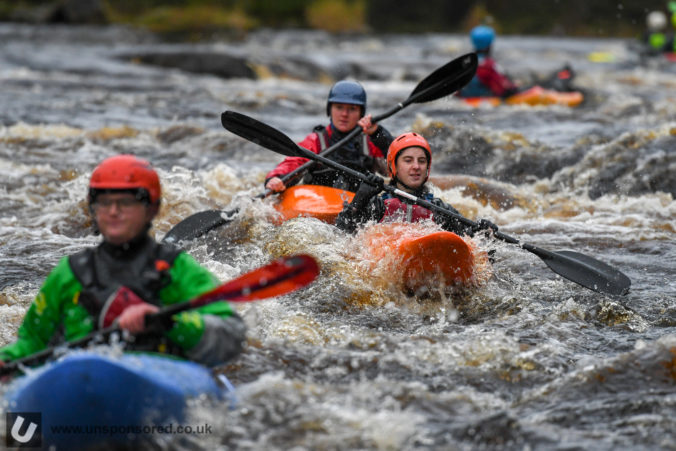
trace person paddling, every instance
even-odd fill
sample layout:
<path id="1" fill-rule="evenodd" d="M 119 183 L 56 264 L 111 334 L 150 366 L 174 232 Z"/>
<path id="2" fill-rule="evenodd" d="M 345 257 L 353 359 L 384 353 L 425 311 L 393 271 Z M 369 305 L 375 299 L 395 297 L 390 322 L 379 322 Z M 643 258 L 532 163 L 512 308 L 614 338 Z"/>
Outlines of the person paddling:
<path id="1" fill-rule="evenodd" d="M 498 226 L 487 220 L 480 220 L 477 227 L 469 227 L 452 217 L 434 213 L 426 208 L 415 204 L 412 200 L 389 193 L 377 196 L 383 189 L 383 180 L 375 174 L 368 175 L 368 181 L 362 182 L 352 200 L 337 217 L 336 226 L 345 231 L 353 233 L 358 226 L 370 221 L 387 222 L 418 222 L 431 219 L 446 230 L 461 235 L 472 235 L 479 230 L 498 230 Z M 389 148 L 387 156 L 387 166 L 390 178 L 390 185 L 459 215 L 458 210 L 433 196 L 426 185 L 430 173 L 432 157 L 430 145 L 424 137 L 414 132 L 407 132 L 395 138 Z"/>
<path id="2" fill-rule="evenodd" d="M 147 161 L 131 155 L 118 155 L 105 160 L 93 170 L 89 184 L 88 203 L 96 227 L 104 239 L 99 245 L 62 258 L 48 276 L 28 310 L 19 329 L 17 341 L 0 348 L 0 359 L 3 363 L 22 358 L 64 341 L 72 341 L 117 322 L 120 328 L 134 334 L 134 339 L 125 346 L 129 350 L 168 353 L 210 366 L 228 361 L 242 351 L 246 328 L 241 318 L 227 302 L 219 301 L 174 316 L 159 324 L 145 325 L 146 315 L 158 312 L 159 307 L 189 300 L 218 286 L 218 279 L 188 254 L 171 245 L 157 243 L 148 233 L 160 206 L 161 187 L 158 175 Z"/>
<path id="3" fill-rule="evenodd" d="M 495 31 L 490 26 L 480 25 L 472 29 L 470 33 L 470 38 L 478 58 L 479 62 L 475 77 L 457 94 L 461 97 L 488 97 L 495 96 L 505 98 L 517 93 L 519 90 L 518 86 L 506 75 L 501 72 L 491 54 L 492 45 L 495 38 Z"/>
<path id="4" fill-rule="evenodd" d="M 357 127 L 361 127 L 365 133 L 349 141 L 334 153 L 329 158 L 351 168 L 364 173 L 371 171 L 385 174 L 385 159 L 388 147 L 392 140 L 391 134 L 382 126 L 372 123 L 371 115 L 366 115 L 367 97 L 365 90 L 358 82 L 343 79 L 332 86 L 327 99 L 327 114 L 330 118 L 330 124 L 326 126 L 317 126 L 299 145 L 317 154 L 339 141 Z M 319 165 L 313 165 L 301 183 L 326 186 L 354 191 L 359 187 L 360 180 L 336 170 Z M 309 161 L 301 157 L 288 157 L 266 175 L 265 188 L 275 192 L 280 192 L 288 188 L 280 178 Z"/>
<path id="5" fill-rule="evenodd" d="M 646 31 L 642 37 L 642 41 L 646 54 L 651 55 L 657 55 L 670 50 L 669 49 L 668 36 L 666 32 L 667 24 L 667 18 L 664 12 L 660 11 L 651 11 L 646 17 Z"/>

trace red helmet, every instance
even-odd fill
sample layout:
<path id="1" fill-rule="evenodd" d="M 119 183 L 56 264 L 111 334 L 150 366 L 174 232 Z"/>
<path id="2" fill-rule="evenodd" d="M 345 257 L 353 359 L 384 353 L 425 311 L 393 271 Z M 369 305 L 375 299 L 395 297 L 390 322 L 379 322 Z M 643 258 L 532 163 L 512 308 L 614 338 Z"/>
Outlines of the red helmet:
<path id="1" fill-rule="evenodd" d="M 147 197 L 149 203 L 154 204 L 159 203 L 161 191 L 159 177 L 148 161 L 131 155 L 117 155 L 106 159 L 97 166 L 92 173 L 89 186 L 89 202 L 93 202 L 99 191 L 106 190 L 135 190 L 139 194 Z"/>
<path id="2" fill-rule="evenodd" d="M 422 136 L 414 132 L 409 132 L 401 135 L 394 139 L 388 150 L 387 157 L 387 165 L 389 173 L 392 178 L 396 178 L 396 163 L 399 153 L 408 148 L 417 147 L 424 149 L 427 156 L 427 175 L 423 183 L 427 181 L 431 166 L 431 149 L 426 139 Z"/>

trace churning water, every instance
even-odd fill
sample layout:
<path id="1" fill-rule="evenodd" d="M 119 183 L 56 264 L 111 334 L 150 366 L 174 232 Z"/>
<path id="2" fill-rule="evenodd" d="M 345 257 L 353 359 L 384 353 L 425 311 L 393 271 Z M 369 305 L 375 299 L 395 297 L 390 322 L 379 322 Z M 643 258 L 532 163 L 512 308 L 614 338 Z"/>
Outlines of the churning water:
<path id="1" fill-rule="evenodd" d="M 394 135 L 413 129 L 426 135 L 433 148 L 434 192 L 470 218 L 489 218 L 509 235 L 550 250 L 570 249 L 595 257 L 626 273 L 634 282 L 629 295 L 618 297 L 599 294 L 558 277 L 533 255 L 515 246 L 481 238 L 478 246 L 496 250 L 491 279 L 475 289 L 419 299 L 407 297 L 362 269 L 354 239 L 314 219 L 296 219 L 275 227 L 271 200 L 253 202 L 266 174 L 282 157 L 224 131 L 219 120 L 221 112 L 231 109 L 258 118 L 299 141 L 316 124 L 325 123 L 325 98 L 332 80 L 349 75 L 362 81 L 369 94 L 369 111 L 377 115 L 406 99 L 417 83 L 436 68 L 469 50 L 466 37 L 456 35 L 335 37 L 314 31 L 257 32 L 239 43 L 168 44 L 139 32 L 119 28 L 2 26 L 0 36 L 0 344 L 9 343 L 40 284 L 61 256 L 96 243 L 84 200 L 89 173 L 104 157 L 130 152 L 148 159 L 160 170 L 164 193 L 163 208 L 153 230 L 159 240 L 178 221 L 202 209 L 241 207 L 235 222 L 187 245 L 187 250 L 225 281 L 287 253 L 308 252 L 319 259 L 323 273 L 311 287 L 287 296 L 237 306 L 249 326 L 247 351 L 223 369 L 238 388 L 236 407 L 194 402 L 194 424 L 210 423 L 213 433 L 183 437 L 156 437 L 159 448 L 212 449 L 407 449 L 676 449 L 676 66 L 657 61 L 641 67 L 622 41 L 518 37 L 500 38 L 495 53 L 504 68 L 525 83 L 570 63 L 587 100 L 577 108 L 554 106 L 468 106 L 454 97 L 408 107 L 383 123 Z M 587 59 L 590 52 L 607 52 L 615 62 L 597 64 Z"/>

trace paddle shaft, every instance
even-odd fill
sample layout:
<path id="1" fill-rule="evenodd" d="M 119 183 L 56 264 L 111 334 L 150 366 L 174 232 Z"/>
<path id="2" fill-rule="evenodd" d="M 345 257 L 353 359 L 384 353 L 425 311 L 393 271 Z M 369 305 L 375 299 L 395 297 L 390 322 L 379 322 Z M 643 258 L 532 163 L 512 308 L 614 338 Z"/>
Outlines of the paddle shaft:
<path id="1" fill-rule="evenodd" d="M 625 295 L 629 290 L 631 282 L 626 275 L 604 263 L 591 257 L 571 251 L 552 252 L 518 240 L 499 231 L 494 231 L 493 236 L 498 239 L 511 244 L 515 244 L 541 258 L 547 265 L 551 269 L 558 274 L 589 289 L 599 292 L 617 295 Z M 387 191 L 410 200 L 417 204 L 435 212 L 451 217 L 460 222 L 475 229 L 479 227 L 477 223 L 456 213 L 394 187 L 389 184 L 382 187 Z M 367 176 L 333 161 L 312 153 L 315 159 L 367 182 Z M 303 154 L 310 156 L 311 152 L 298 147 Z"/>
<path id="2" fill-rule="evenodd" d="M 84 347 L 93 342 L 100 341 L 107 341 L 110 336 L 115 332 L 121 331 L 118 326 L 114 325 L 85 336 L 79 339 L 66 342 L 59 346 L 47 348 L 23 358 L 9 362 L 0 368 L 0 375 L 4 376 L 20 370 L 25 366 L 31 366 L 42 362 L 48 359 L 60 350 L 72 349 Z"/>
<path id="3" fill-rule="evenodd" d="M 384 185 L 385 190 L 397 195 L 411 200 L 416 204 L 424 207 L 430 210 L 435 211 L 443 215 L 449 216 L 462 223 L 474 229 L 478 228 L 478 223 L 467 218 L 452 211 L 418 197 L 407 192 L 394 187 L 390 185 Z M 542 258 L 552 258 L 555 254 L 527 243 L 523 243 L 517 239 L 498 231 L 493 231 L 493 236 L 498 239 L 511 244 L 515 244 L 528 251 L 537 255 Z M 365 176 L 361 178 L 365 182 Z"/>
<path id="4" fill-rule="evenodd" d="M 471 227 L 477 227 L 477 223 L 471 220 L 416 196 L 393 186 L 384 184 L 383 189 L 396 195 L 407 198 L 416 204 L 445 215 L 451 216 L 455 219 Z M 313 153 L 314 159 L 343 172 L 368 183 L 367 175 L 360 172 L 344 166 L 332 160 L 330 160 L 321 155 L 317 155 Z M 514 238 L 509 242 L 519 243 Z M 303 154 L 309 155 L 310 151 L 304 151 Z"/>
<path id="5" fill-rule="evenodd" d="M 538 256 L 556 273 L 587 288 L 600 292 L 612 294 L 626 294 L 632 282 L 626 275 L 604 263 L 591 257 L 571 251 L 551 252 L 526 243 L 521 243 L 516 239 L 494 230 L 495 237 L 506 242 L 519 245 L 524 249 Z M 244 138 L 249 139 L 269 149 L 287 156 L 297 156 L 309 158 L 346 173 L 369 184 L 367 175 L 321 156 L 299 146 L 277 129 L 240 113 L 228 111 L 222 114 L 222 120 L 224 127 Z M 450 217 L 474 229 L 479 229 L 478 224 L 458 214 L 390 185 L 383 185 L 384 190 L 411 200 L 416 204 Z"/>
<path id="6" fill-rule="evenodd" d="M 413 95 L 403 102 L 399 103 L 394 107 L 384 113 L 374 117 L 372 122 L 377 123 L 391 116 L 430 92 L 434 86 Z M 224 218 L 216 211 L 209 210 L 204 212 L 206 219 L 206 225 L 202 234 L 209 232 L 215 228 L 229 223 L 232 220 Z M 280 178 L 285 186 L 291 185 L 316 163 L 312 160 L 308 161 Z M 345 144 L 360 134 L 364 130 L 360 127 L 355 127 L 350 133 L 334 144 L 322 151 L 320 155 L 326 157 L 342 147 Z M 265 191 L 255 196 L 256 199 L 263 199 L 275 192 L 266 188 Z M 227 216 L 231 217 L 238 212 L 238 208 L 224 212 Z M 168 233 L 166 237 L 173 237 L 173 234 Z M 179 239 L 172 239 L 166 241 L 174 242 Z M 193 234 L 197 236 L 201 234 Z"/>
<path id="7" fill-rule="evenodd" d="M 298 167 L 280 178 L 285 186 L 291 185 L 316 163 L 310 159 L 309 161 Z M 320 153 L 321 156 L 327 157 L 352 139 L 358 136 L 362 131 L 362 127 L 356 126 L 350 133 L 340 140 Z M 256 198 L 262 199 L 273 193 L 273 191 L 267 188 L 264 193 L 257 195 Z M 375 123 L 395 113 L 393 112 L 388 115 L 383 114 L 373 119 L 373 122 Z"/>
<path id="8" fill-rule="evenodd" d="M 164 307 L 160 311 L 145 316 L 145 324 L 151 328 L 155 325 L 178 313 L 203 306 L 217 301 L 226 300 L 233 302 L 244 302 L 279 295 L 285 294 L 310 283 L 319 274 L 319 268 L 316 262 L 312 257 L 305 255 L 298 255 L 283 258 L 245 274 L 189 301 L 179 303 Z M 8 363 L 0 368 L 0 375 L 9 374 L 24 367 L 40 363 L 53 355 L 57 350 L 80 348 L 96 341 L 105 342 L 110 338 L 112 334 L 123 332 L 115 322 L 110 326 L 87 335 L 81 338 L 66 342 L 56 347 L 51 347 L 17 360 Z M 261 290 L 279 288 L 275 293 L 268 291 L 261 293 Z M 249 284 L 249 279 L 257 280 Z"/>
<path id="9" fill-rule="evenodd" d="M 478 61 L 476 53 L 469 53 L 454 59 L 430 74 L 418 84 L 406 100 L 398 104 L 386 112 L 373 118 L 373 122 L 377 123 L 401 110 L 408 105 L 415 102 L 421 103 L 431 101 L 449 95 L 465 86 L 472 78 L 476 72 Z M 234 209 L 224 213 L 229 217 L 225 218 L 218 210 L 208 210 L 194 214 L 180 222 L 167 232 L 162 241 L 175 242 L 197 238 L 219 227 L 229 223 L 239 209 Z M 287 186 L 293 183 L 314 162 L 310 161 L 282 177 L 282 182 Z M 327 156 L 363 131 L 358 126 L 341 140 L 323 151 L 322 155 Z M 272 191 L 266 190 L 255 198 L 266 198 Z"/>
<path id="10" fill-rule="evenodd" d="M 373 117 L 372 122 L 376 124 L 390 117 L 409 105 L 419 100 L 423 99 L 439 90 L 439 84 L 432 84 L 418 91 L 414 90 L 412 94 L 405 100 L 399 103 L 382 114 Z M 327 157 L 335 151 L 339 149 L 345 144 L 359 135 L 364 130 L 358 126 L 340 140 L 320 153 L 321 156 Z M 281 181 L 286 185 L 296 179 L 301 177 L 303 173 L 316 163 L 311 160 L 281 177 Z M 258 198 L 264 198 L 271 194 L 272 190 L 266 189 L 266 191 L 256 196 Z M 455 82 L 462 75 L 458 75 L 457 77 L 449 81 L 448 84 Z M 421 87 L 422 83 L 417 88 Z"/>

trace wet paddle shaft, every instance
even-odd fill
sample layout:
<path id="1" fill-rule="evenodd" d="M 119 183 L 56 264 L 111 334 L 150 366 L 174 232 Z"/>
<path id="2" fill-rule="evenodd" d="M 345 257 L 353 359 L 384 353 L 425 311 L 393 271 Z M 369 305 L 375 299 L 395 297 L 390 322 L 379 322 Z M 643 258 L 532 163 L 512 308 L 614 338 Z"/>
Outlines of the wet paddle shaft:
<path id="1" fill-rule="evenodd" d="M 155 314 L 146 316 L 146 324 L 151 326 L 157 323 L 161 323 L 165 319 L 183 311 L 194 309 L 221 300 L 227 300 L 233 302 L 247 302 L 287 294 L 307 285 L 315 279 L 319 273 L 319 267 L 315 259 L 308 255 L 298 255 L 279 259 L 245 274 L 189 301 L 165 307 Z M 79 339 L 68 342 L 56 347 L 52 347 L 18 360 L 13 361 L 0 368 L 0 375 L 10 374 L 27 366 L 38 364 L 50 358 L 59 350 L 84 347 L 93 342 L 108 340 L 112 334 L 121 331 L 116 323 L 111 326 L 99 330 Z"/>
<path id="2" fill-rule="evenodd" d="M 373 122 L 377 123 L 393 115 L 412 103 L 426 103 L 450 95 L 463 87 L 473 78 L 477 68 L 477 56 L 473 53 L 469 53 L 453 60 L 436 70 L 419 83 L 406 100 L 398 104 L 386 112 L 373 118 Z M 230 211 L 210 210 L 195 213 L 177 224 L 164 236 L 163 241 L 172 243 L 194 239 L 203 235 L 216 228 L 231 222 L 239 210 L 235 209 Z M 321 155 L 326 157 L 362 132 L 361 127 L 356 127 L 347 136 L 323 151 Z M 312 165 L 317 163 L 311 160 L 281 178 L 287 186 L 296 180 Z M 271 193 L 267 190 L 256 198 L 263 198 Z"/>
<path id="3" fill-rule="evenodd" d="M 518 240 L 500 232 L 494 232 L 495 238 L 517 245 L 541 258 L 554 272 L 585 287 L 598 292 L 616 295 L 625 295 L 629 290 L 631 281 L 625 274 L 594 258 L 572 251 L 564 251 L 552 252 Z M 317 161 L 367 182 L 367 176 L 299 146 L 277 129 L 245 115 L 231 111 L 227 111 L 222 114 L 221 120 L 224 127 L 235 134 L 282 155 L 304 157 Z M 383 185 L 383 189 L 399 196 L 407 198 L 415 203 L 428 209 L 453 218 L 473 228 L 478 228 L 478 223 L 390 185 Z"/>

